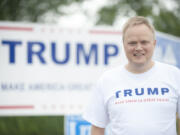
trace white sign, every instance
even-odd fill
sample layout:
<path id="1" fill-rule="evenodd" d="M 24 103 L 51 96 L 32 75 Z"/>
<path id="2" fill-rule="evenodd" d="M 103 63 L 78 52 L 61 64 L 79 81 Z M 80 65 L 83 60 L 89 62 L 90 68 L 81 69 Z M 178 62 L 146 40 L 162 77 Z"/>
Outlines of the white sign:
<path id="1" fill-rule="evenodd" d="M 62 28 L 58 26 L 41 25 L 5 22 L 0 22 L 0 116 L 19 115 L 60 115 L 81 114 L 87 103 L 93 85 L 104 71 L 112 67 L 123 64 L 127 61 L 124 54 L 122 46 L 122 37 L 120 29 L 108 28 L 76 29 Z M 157 46 L 154 59 L 175 65 L 180 68 L 180 39 L 160 33 L 157 33 Z"/>
<path id="2" fill-rule="evenodd" d="M 80 114 L 86 104 L 93 85 L 102 73 L 107 69 L 118 64 L 125 63 L 126 59 L 123 52 L 121 38 L 121 33 L 119 30 L 107 29 L 100 29 L 96 28 L 92 29 L 79 29 L 61 28 L 57 26 L 40 25 L 32 24 L 13 23 L 1 22 L 0 25 L 0 115 L 53 115 L 76 114 Z"/>

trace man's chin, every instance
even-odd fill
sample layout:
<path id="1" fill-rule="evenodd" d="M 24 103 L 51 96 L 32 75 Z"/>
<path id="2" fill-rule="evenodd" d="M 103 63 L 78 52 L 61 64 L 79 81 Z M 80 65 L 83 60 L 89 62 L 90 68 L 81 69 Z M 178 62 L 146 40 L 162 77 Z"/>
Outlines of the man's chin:
<path id="1" fill-rule="evenodd" d="M 144 61 L 135 61 L 134 60 L 133 65 L 138 66 L 143 66 L 147 63 Z"/>

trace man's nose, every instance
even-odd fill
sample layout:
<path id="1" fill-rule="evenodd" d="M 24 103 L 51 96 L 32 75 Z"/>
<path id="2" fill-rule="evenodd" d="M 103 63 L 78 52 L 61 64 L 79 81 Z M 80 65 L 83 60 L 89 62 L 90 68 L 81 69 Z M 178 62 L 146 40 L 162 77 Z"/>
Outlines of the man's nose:
<path id="1" fill-rule="evenodd" d="M 139 43 L 137 43 L 135 50 L 142 50 L 142 45 Z"/>

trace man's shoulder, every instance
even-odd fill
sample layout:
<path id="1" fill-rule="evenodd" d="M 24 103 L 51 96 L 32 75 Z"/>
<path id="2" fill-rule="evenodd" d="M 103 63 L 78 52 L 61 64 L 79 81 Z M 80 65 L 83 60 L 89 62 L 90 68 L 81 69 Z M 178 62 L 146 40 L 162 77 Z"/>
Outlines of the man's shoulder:
<path id="1" fill-rule="evenodd" d="M 164 71 L 168 73 L 168 72 L 171 73 L 169 72 L 174 73 L 180 73 L 180 69 L 177 67 L 173 65 L 165 63 L 160 62 L 156 62 L 161 70 L 159 71 Z"/>
<path id="2" fill-rule="evenodd" d="M 124 67 L 124 65 L 119 65 L 121 66 L 117 66 L 107 70 L 102 74 L 101 79 L 111 79 L 119 77 L 122 75 Z"/>

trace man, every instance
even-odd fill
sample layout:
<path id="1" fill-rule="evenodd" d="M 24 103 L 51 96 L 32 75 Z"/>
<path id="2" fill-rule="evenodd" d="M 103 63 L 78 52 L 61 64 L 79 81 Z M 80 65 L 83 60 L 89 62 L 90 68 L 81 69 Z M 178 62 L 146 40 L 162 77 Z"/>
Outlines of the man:
<path id="1" fill-rule="evenodd" d="M 155 31 L 146 18 L 137 16 L 129 19 L 125 25 L 123 31 L 123 42 L 124 48 L 128 61 L 126 65 L 119 67 L 113 69 L 104 73 L 97 83 L 97 85 L 93 93 L 92 99 L 86 111 L 83 116 L 86 120 L 92 123 L 91 134 L 94 135 L 104 135 L 104 128 L 109 124 L 110 135 L 176 135 L 176 113 L 180 114 L 180 71 L 176 67 L 158 62 L 152 60 L 152 56 L 156 45 L 155 35 Z"/>

